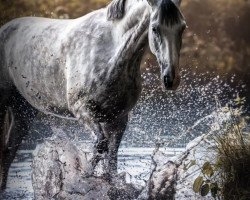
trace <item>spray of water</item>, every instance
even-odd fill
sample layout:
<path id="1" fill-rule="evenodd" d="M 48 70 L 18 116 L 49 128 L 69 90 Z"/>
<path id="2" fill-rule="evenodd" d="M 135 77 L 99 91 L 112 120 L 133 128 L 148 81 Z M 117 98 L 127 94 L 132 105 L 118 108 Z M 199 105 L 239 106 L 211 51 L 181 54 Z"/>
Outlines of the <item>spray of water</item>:
<path id="1" fill-rule="evenodd" d="M 211 128 L 211 113 L 216 112 L 216 99 L 221 102 L 222 106 L 228 104 L 233 105 L 236 97 L 238 93 L 244 90 L 245 86 L 243 85 L 233 88 L 225 81 L 214 73 L 208 72 L 201 74 L 197 74 L 193 73 L 188 70 L 183 70 L 181 75 L 182 77 L 182 82 L 178 91 L 163 91 L 160 81 L 158 76 L 154 74 L 145 72 L 143 75 L 144 82 L 142 96 L 137 105 L 133 110 L 130 116 L 130 122 L 126 132 L 124 135 L 124 143 L 134 146 L 152 147 L 159 143 L 162 146 L 183 147 L 191 140 L 200 135 L 208 132 Z M 234 74 L 229 82 L 234 82 L 235 78 Z"/>

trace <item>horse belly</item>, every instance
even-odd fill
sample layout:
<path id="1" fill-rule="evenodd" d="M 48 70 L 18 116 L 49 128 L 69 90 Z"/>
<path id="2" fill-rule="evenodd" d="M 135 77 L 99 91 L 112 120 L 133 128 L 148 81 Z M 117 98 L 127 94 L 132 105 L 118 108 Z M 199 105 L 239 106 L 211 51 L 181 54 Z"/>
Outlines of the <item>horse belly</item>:
<path id="1" fill-rule="evenodd" d="M 26 65 L 22 65 L 25 67 L 20 69 L 12 70 L 11 75 L 13 81 L 15 86 L 25 99 L 33 106 L 41 111 L 46 112 L 53 114 L 63 115 L 64 116 L 67 110 L 66 91 L 66 81 L 62 70 L 59 70 L 60 65 L 54 64 L 55 65 L 46 66 L 46 68 L 41 66 L 30 68 Z"/>

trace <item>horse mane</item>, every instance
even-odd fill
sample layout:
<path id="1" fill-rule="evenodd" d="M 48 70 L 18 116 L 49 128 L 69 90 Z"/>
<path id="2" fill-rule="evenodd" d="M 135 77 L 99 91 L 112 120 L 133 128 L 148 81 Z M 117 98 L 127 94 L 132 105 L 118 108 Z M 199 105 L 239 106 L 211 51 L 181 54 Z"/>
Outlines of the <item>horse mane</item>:
<path id="1" fill-rule="evenodd" d="M 125 10 L 125 4 L 126 0 L 113 0 L 108 6 L 107 15 L 107 19 L 110 20 L 114 20 L 123 18 Z"/>
<path id="2" fill-rule="evenodd" d="M 176 5 L 172 0 L 162 0 L 160 7 L 160 18 L 161 24 L 164 24 L 172 26 L 181 22 L 182 16 L 179 9 Z"/>

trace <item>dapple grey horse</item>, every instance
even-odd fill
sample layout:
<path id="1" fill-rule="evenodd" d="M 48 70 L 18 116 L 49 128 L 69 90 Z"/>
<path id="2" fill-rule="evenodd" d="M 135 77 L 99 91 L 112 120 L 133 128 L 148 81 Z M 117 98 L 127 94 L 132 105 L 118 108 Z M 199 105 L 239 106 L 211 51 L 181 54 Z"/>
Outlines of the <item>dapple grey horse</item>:
<path id="1" fill-rule="evenodd" d="M 77 19 L 65 20 L 49 19 L 33 17 L 18 18 L 2 26 L 0 30 L 0 114 L 1 140 L 1 184 L 3 189 L 5 184 L 9 166 L 14 156 L 23 134 L 27 133 L 28 124 L 35 115 L 35 110 L 61 117 L 71 119 L 75 119 L 82 123 L 88 124 L 97 137 L 93 165 L 97 164 L 104 153 L 109 159 L 107 173 L 112 174 L 117 168 L 117 151 L 128 121 L 128 113 L 135 105 L 140 95 L 141 85 L 140 62 L 148 44 L 151 51 L 156 57 L 161 70 L 161 77 L 166 89 L 176 89 L 180 83 L 179 66 L 179 59 L 183 32 L 186 26 L 184 18 L 179 9 L 180 0 L 114 0 L 105 8 L 97 10 Z"/>

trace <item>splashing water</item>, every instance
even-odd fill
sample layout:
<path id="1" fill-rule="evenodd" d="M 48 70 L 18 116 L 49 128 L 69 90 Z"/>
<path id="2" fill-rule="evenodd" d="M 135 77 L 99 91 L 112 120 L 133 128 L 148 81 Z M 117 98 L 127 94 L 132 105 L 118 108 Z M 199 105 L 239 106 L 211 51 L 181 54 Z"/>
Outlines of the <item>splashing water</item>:
<path id="1" fill-rule="evenodd" d="M 223 115 L 218 118 L 221 113 L 216 110 L 216 102 L 219 101 L 223 105 L 228 104 L 232 104 L 238 93 L 245 89 L 243 85 L 235 89 L 231 88 L 226 82 L 222 81 L 220 77 L 210 73 L 206 73 L 198 75 L 192 74 L 187 71 L 182 71 L 182 83 L 178 91 L 173 92 L 169 92 L 162 91 L 160 80 L 156 75 L 148 73 L 143 73 L 143 87 L 142 96 L 130 115 L 130 120 L 119 151 L 119 170 L 130 172 L 132 181 L 138 181 L 147 180 L 149 172 L 151 168 L 151 161 L 150 156 L 155 146 L 158 144 L 162 147 L 184 147 L 189 141 L 202 134 L 207 133 L 213 128 L 216 128 L 214 121 L 220 119 L 224 120 L 228 117 Z M 19 151 L 19 157 L 22 155 L 27 157 L 25 161 L 16 159 L 16 163 L 12 165 L 11 171 L 9 179 L 8 189 L 5 194 L 5 199 L 12 199 L 16 197 L 20 199 L 33 199 L 33 193 L 31 185 L 31 176 L 30 178 L 31 169 L 30 164 L 32 160 L 31 155 L 37 143 L 42 143 L 45 137 L 49 137 L 53 134 L 50 127 L 59 127 L 75 141 L 81 143 L 81 140 L 90 140 L 89 136 L 83 134 L 86 130 L 81 129 L 77 122 L 67 121 L 46 116 L 42 117 L 38 116 L 33 124 L 29 133 L 22 145 L 21 149 L 31 149 L 29 150 Z M 170 157 L 176 154 L 176 150 L 179 151 L 183 148 L 164 148 L 163 152 L 168 153 Z M 21 189 L 19 185 L 25 186 Z M 235 77 L 233 76 L 231 82 Z"/>
<path id="2" fill-rule="evenodd" d="M 143 73 L 143 77 L 144 81 L 143 86 L 142 96 L 137 105 L 133 110 L 130 119 L 129 126 L 124 136 L 124 141 L 133 146 L 152 147 L 159 142 L 161 146 L 183 147 L 191 140 L 200 135 L 209 131 L 211 127 L 211 123 L 209 123 L 209 117 L 212 112 L 216 110 L 216 98 L 220 101 L 222 105 L 228 104 L 233 105 L 233 99 L 235 99 L 238 93 L 245 89 L 243 85 L 233 88 L 214 73 L 207 72 L 202 74 L 192 74 L 188 70 L 184 70 L 181 75 L 182 81 L 180 88 L 176 91 L 162 91 L 162 87 L 158 76 L 151 73 Z M 192 128 L 192 131 L 187 131 L 198 122 L 199 122 L 196 126 Z M 233 82 L 236 76 L 232 76 L 231 82 Z"/>

